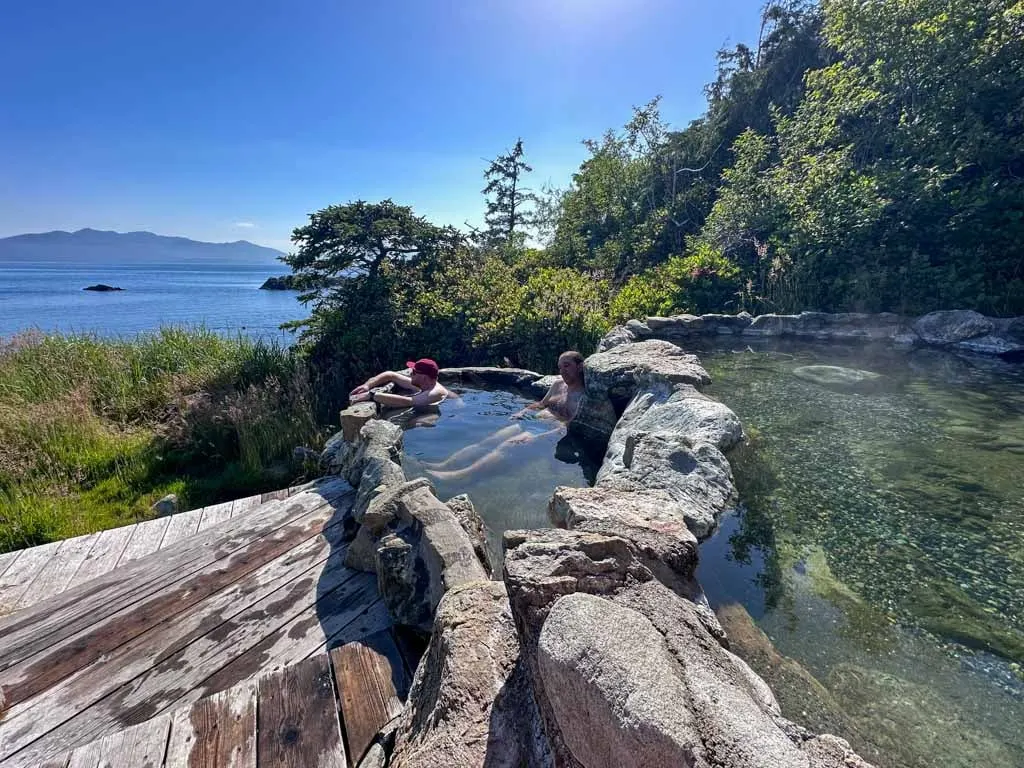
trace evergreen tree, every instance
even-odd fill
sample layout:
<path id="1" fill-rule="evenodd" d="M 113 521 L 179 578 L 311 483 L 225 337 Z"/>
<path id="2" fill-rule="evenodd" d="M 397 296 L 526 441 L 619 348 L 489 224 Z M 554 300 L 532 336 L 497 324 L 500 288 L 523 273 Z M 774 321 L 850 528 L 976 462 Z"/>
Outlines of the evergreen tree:
<path id="1" fill-rule="evenodd" d="M 535 196 L 523 183 L 523 176 L 533 170 L 525 161 L 522 139 L 518 139 L 513 149 L 493 160 L 484 175 L 487 183 L 481 193 L 487 197 L 485 220 L 487 227 L 483 234 L 484 245 L 520 247 L 525 239 L 524 229 L 533 225 L 533 216 L 528 207 L 536 202 Z"/>

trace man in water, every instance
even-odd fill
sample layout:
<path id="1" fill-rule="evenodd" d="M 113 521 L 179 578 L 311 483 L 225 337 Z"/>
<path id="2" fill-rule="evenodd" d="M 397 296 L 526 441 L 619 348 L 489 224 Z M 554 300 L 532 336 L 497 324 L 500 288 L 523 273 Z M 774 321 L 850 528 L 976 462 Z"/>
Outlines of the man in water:
<path id="1" fill-rule="evenodd" d="M 565 433 L 565 427 L 578 413 L 584 394 L 584 358 L 576 351 L 566 351 L 559 356 L 558 368 L 561 378 L 552 385 L 544 397 L 511 417 L 517 421 L 529 417 L 535 412 L 538 419 L 547 419 L 558 424 L 552 428 L 538 433 L 527 432 L 519 423 L 503 428 L 479 443 L 461 449 L 444 461 L 436 464 L 424 464 L 430 474 L 440 479 L 461 479 L 501 459 L 509 446 L 526 443 L 540 437 Z M 466 466 L 459 468 L 461 463 L 484 451 L 488 451 Z"/>
<path id="2" fill-rule="evenodd" d="M 433 359 L 424 358 L 413 362 L 408 362 L 409 375 L 386 371 L 370 378 L 364 383 L 354 388 L 349 394 L 350 402 L 372 401 L 388 408 L 411 408 L 422 411 L 437 406 L 451 394 L 447 389 L 438 382 L 439 367 Z M 393 385 L 393 391 L 389 392 L 375 390 L 388 384 Z"/>

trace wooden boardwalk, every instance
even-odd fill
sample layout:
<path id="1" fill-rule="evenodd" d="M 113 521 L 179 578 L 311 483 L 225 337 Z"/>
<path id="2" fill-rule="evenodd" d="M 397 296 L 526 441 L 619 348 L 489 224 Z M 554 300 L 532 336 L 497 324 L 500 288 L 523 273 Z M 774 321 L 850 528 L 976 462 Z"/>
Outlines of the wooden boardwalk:
<path id="1" fill-rule="evenodd" d="M 308 484 L 226 502 L 165 517 L 16 551 L 0 555 L 0 616 L 28 606 L 109 571 L 118 566 L 166 547 L 266 502 L 288 497 L 307 488 Z"/>
<path id="2" fill-rule="evenodd" d="M 47 768 L 184 768 L 207 767 L 256 768 L 261 765 L 301 768 L 356 768 L 379 729 L 399 714 L 411 680 L 409 668 L 390 632 L 385 631 L 305 660 L 276 673 L 234 687 L 201 700 L 194 705 L 169 712 L 77 748 L 44 763 Z"/>
<path id="3" fill-rule="evenodd" d="M 251 500 L 190 512 L 120 530 L 121 542 L 111 531 L 26 550 L 0 564 L 6 584 L 11 570 L 35 575 L 18 580 L 16 611 L 0 619 L 0 682 L 7 702 L 0 718 L 0 765 L 13 767 L 46 765 L 107 766 L 110 760 L 93 761 L 85 748 L 122 750 L 138 766 L 177 765 L 166 750 L 160 758 L 141 758 L 125 740 L 130 727 L 143 743 L 159 743 L 160 722 L 173 722 L 172 712 L 253 679 L 308 660 L 325 659 L 329 650 L 390 629 L 390 620 L 376 590 L 376 576 L 345 568 L 341 521 L 355 494 L 340 479 L 328 479 L 311 488 L 256 504 Z M 237 698 L 228 700 L 227 711 L 247 712 Z M 67 556 L 59 568 L 46 559 L 62 552 Z M 296 703 L 284 701 L 282 713 L 294 715 Z M 80 748 L 84 754 L 73 762 L 66 752 Z M 231 762 L 185 762 L 190 765 L 227 765 Z M 273 762 L 277 765 L 318 765 L 312 762 Z M 291 670 L 281 673 L 282 680 L 291 680 Z"/>

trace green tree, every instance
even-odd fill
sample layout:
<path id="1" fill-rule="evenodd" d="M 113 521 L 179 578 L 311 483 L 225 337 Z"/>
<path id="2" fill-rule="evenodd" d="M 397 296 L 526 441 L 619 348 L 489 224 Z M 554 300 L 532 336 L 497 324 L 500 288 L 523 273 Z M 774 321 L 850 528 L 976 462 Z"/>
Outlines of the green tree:
<path id="1" fill-rule="evenodd" d="M 525 162 L 522 138 L 517 140 L 513 148 L 492 161 L 484 174 L 487 183 L 482 193 L 487 199 L 485 218 L 487 228 L 483 234 L 483 244 L 515 249 L 521 247 L 525 240 L 525 229 L 533 223 L 531 207 L 535 202 L 535 195 L 524 184 L 524 175 L 534 170 Z"/>

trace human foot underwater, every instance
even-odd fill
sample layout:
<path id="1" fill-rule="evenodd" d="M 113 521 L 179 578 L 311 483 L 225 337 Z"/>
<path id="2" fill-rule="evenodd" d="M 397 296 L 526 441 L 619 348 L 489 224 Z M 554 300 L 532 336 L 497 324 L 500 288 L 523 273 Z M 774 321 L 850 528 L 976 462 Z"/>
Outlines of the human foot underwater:
<path id="1" fill-rule="evenodd" d="M 442 480 L 454 480 L 463 479 L 502 460 L 515 445 L 524 444 L 542 438 L 551 438 L 564 435 L 568 424 L 577 415 L 584 393 L 584 361 L 582 355 L 574 351 L 566 351 L 558 357 L 558 369 L 561 379 L 555 382 L 540 401 L 532 403 L 511 417 L 514 423 L 497 431 L 475 444 L 462 448 L 441 462 L 422 464 L 429 475 Z M 550 429 L 536 423 L 537 429 L 526 429 L 521 422 L 525 420 L 550 423 Z"/>

